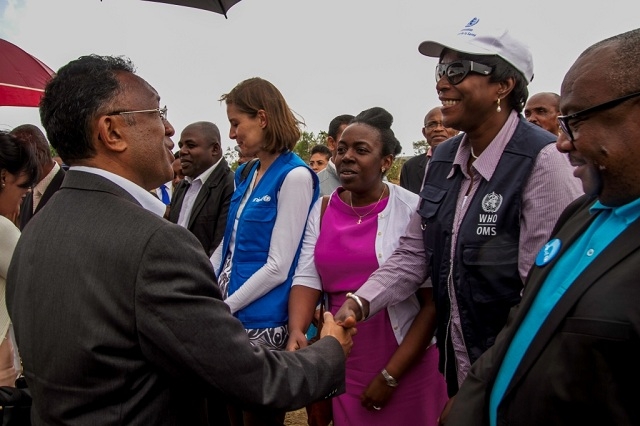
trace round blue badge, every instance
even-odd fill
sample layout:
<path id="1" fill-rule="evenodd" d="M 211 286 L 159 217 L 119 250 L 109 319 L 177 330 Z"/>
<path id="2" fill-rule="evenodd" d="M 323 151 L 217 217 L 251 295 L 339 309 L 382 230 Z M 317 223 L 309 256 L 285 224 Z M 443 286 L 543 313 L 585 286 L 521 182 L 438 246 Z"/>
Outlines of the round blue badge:
<path id="1" fill-rule="evenodd" d="M 536 265 L 540 267 L 545 265 L 549 263 L 553 259 L 554 259 L 560 250 L 561 246 L 561 241 L 558 239 L 553 239 L 543 246 L 543 247 L 539 252 L 537 256 L 535 261 Z"/>

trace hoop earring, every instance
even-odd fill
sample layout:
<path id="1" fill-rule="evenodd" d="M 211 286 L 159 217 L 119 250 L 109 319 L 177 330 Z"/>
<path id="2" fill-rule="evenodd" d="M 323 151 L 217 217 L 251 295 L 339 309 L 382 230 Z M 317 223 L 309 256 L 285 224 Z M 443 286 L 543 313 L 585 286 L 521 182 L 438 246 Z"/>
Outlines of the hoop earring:
<path id="1" fill-rule="evenodd" d="M 497 106 L 496 110 L 497 112 L 501 112 L 501 110 L 502 110 L 500 105 L 501 101 L 501 100 L 499 97 L 497 100 Z"/>

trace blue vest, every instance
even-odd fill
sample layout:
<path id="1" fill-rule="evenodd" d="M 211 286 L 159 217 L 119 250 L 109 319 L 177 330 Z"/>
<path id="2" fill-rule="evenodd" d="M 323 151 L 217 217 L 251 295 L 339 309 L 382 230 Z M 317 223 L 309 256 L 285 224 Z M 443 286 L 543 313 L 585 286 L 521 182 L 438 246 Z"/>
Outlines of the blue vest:
<path id="1" fill-rule="evenodd" d="M 318 179 L 315 173 L 295 154 L 289 151 L 280 155 L 268 169 L 250 195 L 238 220 L 228 293 L 233 294 L 249 278 L 267 262 L 271 238 L 277 215 L 278 194 L 285 178 L 290 171 L 297 167 L 306 167 L 314 178 L 314 194 L 307 212 L 299 212 L 307 216 L 318 196 Z M 303 236 L 301 236 L 295 257 L 290 267 L 287 279 L 274 289 L 235 313 L 236 317 L 241 321 L 246 328 L 270 328 L 285 325 L 288 321 L 288 299 L 293 276 L 300 252 Z M 241 201 L 247 191 L 251 191 L 250 184 L 259 162 L 256 162 L 244 180 L 241 176 L 246 164 L 239 167 L 235 175 L 236 189 L 231 199 L 225 232 L 222 259 L 223 265 L 229 251 L 229 242 Z"/>
<path id="2" fill-rule="evenodd" d="M 457 200 L 464 175 L 457 166 L 451 179 L 447 179 L 463 136 L 459 135 L 439 145 L 431 160 L 418 211 L 422 218 L 423 237 L 433 284 L 437 319 L 437 340 L 440 353 L 440 367 L 447 381 L 449 396 L 457 394 L 457 379 L 453 348 L 448 330 L 450 319 L 450 301 L 447 282 L 449 274 L 453 276 L 463 335 L 471 364 L 493 344 L 498 333 L 505 324 L 510 308 L 518 303 L 523 285 L 518 269 L 518 259 L 522 194 L 538 154 L 543 147 L 555 141 L 555 136 L 521 118 L 513 135 L 506 146 L 490 181 L 482 180 L 473 198 L 467 201 L 469 206 L 460 226 L 452 269 L 450 261 L 453 223 Z"/>

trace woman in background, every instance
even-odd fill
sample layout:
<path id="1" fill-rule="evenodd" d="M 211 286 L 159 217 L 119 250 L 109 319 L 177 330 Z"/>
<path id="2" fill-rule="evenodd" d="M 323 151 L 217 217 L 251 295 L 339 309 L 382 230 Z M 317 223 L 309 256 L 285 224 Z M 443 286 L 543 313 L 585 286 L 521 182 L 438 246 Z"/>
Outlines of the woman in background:
<path id="1" fill-rule="evenodd" d="M 223 241 L 211 258 L 223 296 L 231 311 L 243 324 L 253 345 L 262 345 L 274 350 L 284 349 L 288 338 L 288 302 L 292 279 L 299 253 L 308 213 L 318 196 L 318 180 L 315 174 L 292 150 L 300 137 L 299 122 L 276 87 L 264 79 L 252 78 L 242 82 L 222 98 L 226 103 L 230 129 L 229 137 L 237 142 L 243 156 L 257 157 L 257 161 L 248 162 L 237 169 L 235 181 L 236 189 L 232 197 Z M 244 425 L 283 424 L 285 412 L 261 411 L 243 412 Z M 236 420 L 231 420 L 235 424 L 243 424 Z"/>
<path id="2" fill-rule="evenodd" d="M 6 305 L 6 278 L 10 262 L 19 237 L 20 233 L 13 220 L 23 200 L 38 177 L 38 167 L 35 157 L 28 144 L 22 142 L 14 136 L 0 130 L 0 340 L 0 386 L 15 386 L 15 381 L 19 373 L 19 368 L 14 361 L 14 343 L 10 337 L 10 320 Z"/>
<path id="3" fill-rule="evenodd" d="M 323 145 L 315 145 L 311 150 L 311 154 L 309 162 L 310 167 L 317 173 L 325 169 L 327 166 L 332 154 L 330 150 L 327 146 Z"/>
<path id="4" fill-rule="evenodd" d="M 382 180 L 402 147 L 391 130 L 392 116 L 383 108 L 372 108 L 357 115 L 343 132 L 338 144 L 335 163 L 342 185 L 331 194 L 325 213 L 321 217 L 321 201 L 317 202 L 310 215 L 300 260 L 294 279 L 289 304 L 291 334 L 287 348 L 294 350 L 307 346 L 305 332 L 310 322 L 321 291 L 328 293 L 331 312 L 336 312 L 341 305 L 387 258 L 395 249 L 418 202 L 418 195 Z M 443 378 L 437 369 L 438 357 L 437 349 L 431 343 L 435 327 L 435 311 L 431 289 L 426 285 L 419 291 L 421 301 L 414 295 L 359 324 L 352 351 L 346 362 L 346 393 L 333 398 L 334 426 L 361 425 L 400 425 L 405 424 L 434 425 L 446 400 L 446 390 Z"/>

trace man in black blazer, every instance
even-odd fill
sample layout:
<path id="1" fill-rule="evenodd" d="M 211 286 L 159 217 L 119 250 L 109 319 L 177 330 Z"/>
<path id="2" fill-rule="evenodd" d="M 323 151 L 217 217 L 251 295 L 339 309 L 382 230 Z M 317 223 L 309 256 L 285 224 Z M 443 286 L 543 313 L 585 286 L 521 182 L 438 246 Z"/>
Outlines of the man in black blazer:
<path id="1" fill-rule="evenodd" d="M 459 131 L 444 126 L 440 107 L 435 107 L 428 112 L 424 118 L 424 124 L 421 131 L 427 143 L 428 147 L 426 153 L 417 155 L 406 161 L 401 168 L 400 181 L 400 186 L 414 193 L 419 194 L 422 188 L 427 167 L 433 152 L 437 145 L 453 136 L 457 135 Z"/>
<path id="2" fill-rule="evenodd" d="M 640 28 L 597 43 L 582 53 L 565 76 L 562 86 L 559 123 L 561 130 L 557 143 L 558 150 L 568 153 L 572 165 L 576 166 L 574 174 L 582 180 L 585 195 L 567 207 L 560 218 L 549 242 L 541 250 L 529 274 L 521 304 L 513 308 L 506 325 L 493 346 L 476 361 L 447 413 L 440 418 L 447 425 L 640 425 L 640 391 L 638 385 L 640 373 L 640 287 L 638 280 L 640 273 L 640 132 L 637 118 L 640 113 L 640 57 L 637 53 L 640 45 Z"/>
<path id="3" fill-rule="evenodd" d="M 43 133 L 37 126 L 30 124 L 23 124 L 13 129 L 11 133 L 16 136 L 22 141 L 31 145 L 37 156 L 39 168 L 39 178 L 31 193 L 27 194 L 22 203 L 20 209 L 20 229 L 22 230 L 35 214 L 41 210 L 51 197 L 60 187 L 64 178 L 65 172 L 58 163 L 53 160 L 47 139 Z"/>
<path id="4" fill-rule="evenodd" d="M 70 167 L 60 190 L 23 231 L 14 253 L 7 278 L 7 306 L 14 325 L 26 379 L 33 399 L 32 418 L 33 425 L 207 425 L 207 415 L 223 415 L 206 412 L 205 395 L 213 394 L 248 405 L 291 410 L 343 390 L 345 357 L 352 345 L 351 333 L 336 325 L 331 314 L 325 314 L 324 339 L 304 350 L 293 352 L 273 352 L 251 345 L 242 324 L 230 314 L 217 286 L 211 264 L 197 239 L 189 231 L 162 218 L 166 206 L 148 191 L 171 179 L 173 173 L 163 140 L 174 134 L 156 90 L 133 72 L 133 64 L 125 58 L 88 55 L 63 66 L 46 86 L 39 113 L 52 145 Z"/>
<path id="5" fill-rule="evenodd" d="M 170 221 L 188 229 L 198 238 L 209 257 L 221 241 L 224 234 L 230 200 L 234 190 L 234 175 L 222 154 L 219 129 L 214 123 L 202 121 L 190 124 L 182 132 L 178 143 L 181 167 L 185 178 L 176 188 L 172 199 L 168 217 Z"/>

